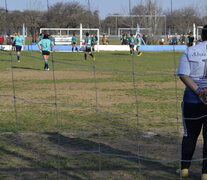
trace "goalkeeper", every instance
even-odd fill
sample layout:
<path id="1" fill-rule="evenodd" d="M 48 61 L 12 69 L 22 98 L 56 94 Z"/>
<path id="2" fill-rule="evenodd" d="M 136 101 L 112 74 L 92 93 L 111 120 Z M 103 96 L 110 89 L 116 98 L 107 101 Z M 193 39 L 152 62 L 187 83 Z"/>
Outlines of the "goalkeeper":
<path id="1" fill-rule="evenodd" d="M 196 145 L 197 140 L 202 128 L 203 134 L 203 164 L 201 180 L 207 180 L 207 24 L 202 30 L 201 38 L 202 36 L 202 41 L 195 46 L 190 47 L 182 54 L 177 72 L 178 75 L 183 82 L 186 86 L 183 99 L 182 106 L 184 133 L 182 143 L 182 157 L 181 168 L 180 172 L 182 177 L 188 177 L 188 172 L 194 152 Z"/>

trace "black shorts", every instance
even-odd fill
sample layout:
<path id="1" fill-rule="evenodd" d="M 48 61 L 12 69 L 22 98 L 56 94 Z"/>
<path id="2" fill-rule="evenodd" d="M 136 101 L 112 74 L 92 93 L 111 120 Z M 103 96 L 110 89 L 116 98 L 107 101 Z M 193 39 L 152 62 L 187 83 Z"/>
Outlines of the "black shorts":
<path id="1" fill-rule="evenodd" d="M 91 47 L 86 47 L 85 51 L 87 52 L 91 52 Z"/>
<path id="2" fill-rule="evenodd" d="M 48 51 L 42 51 L 42 55 L 50 55 L 50 52 Z"/>
<path id="3" fill-rule="evenodd" d="M 16 52 L 21 52 L 21 50 L 22 46 L 18 46 L 17 44 L 16 48 Z"/>
<path id="4" fill-rule="evenodd" d="M 74 42 L 73 41 L 73 45 L 76 45 L 78 43 Z"/>
<path id="5" fill-rule="evenodd" d="M 134 48 L 134 45 L 130 45 L 129 44 L 130 48 Z"/>
<path id="6" fill-rule="evenodd" d="M 191 46 L 193 46 L 193 42 L 189 42 L 187 45 L 190 47 Z"/>

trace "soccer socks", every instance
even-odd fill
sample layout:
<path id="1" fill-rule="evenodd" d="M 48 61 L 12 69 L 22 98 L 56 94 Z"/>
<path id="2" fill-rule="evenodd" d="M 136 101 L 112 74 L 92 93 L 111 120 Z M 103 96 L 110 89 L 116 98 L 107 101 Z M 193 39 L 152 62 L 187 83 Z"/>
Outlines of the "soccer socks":
<path id="1" fill-rule="evenodd" d="M 72 53 L 74 49 L 72 46 Z"/>
<path id="2" fill-rule="evenodd" d="M 78 53 L 78 48 L 76 46 L 76 50 Z"/>
<path id="3" fill-rule="evenodd" d="M 89 55 L 93 58 L 94 57 L 92 53 Z"/>
<path id="4" fill-rule="evenodd" d="M 17 55 L 17 59 L 19 62 L 20 58 L 20 55 L 18 53 Z"/>
<path id="5" fill-rule="evenodd" d="M 85 60 L 87 59 L 87 54 L 84 54 Z M 93 54 L 91 54 L 93 53 L 89 54 L 92 58 L 94 58 Z"/>
<path id="6" fill-rule="evenodd" d="M 48 61 L 45 61 L 45 64 L 44 69 L 48 69 L 49 68 L 48 64 Z"/>
<path id="7" fill-rule="evenodd" d="M 94 47 L 93 49 L 92 47 L 92 51 L 95 51 Z"/>

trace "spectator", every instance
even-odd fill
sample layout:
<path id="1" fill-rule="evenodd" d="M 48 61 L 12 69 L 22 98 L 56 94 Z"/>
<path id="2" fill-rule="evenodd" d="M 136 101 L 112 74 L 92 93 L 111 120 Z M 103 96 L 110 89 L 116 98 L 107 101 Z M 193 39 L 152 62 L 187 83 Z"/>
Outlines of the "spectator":
<path id="1" fill-rule="evenodd" d="M 193 46 L 194 38 L 193 34 L 194 33 L 190 32 L 187 38 L 187 47 Z"/>
<path id="2" fill-rule="evenodd" d="M 7 39 L 7 45 L 12 45 L 12 40 L 10 36 L 11 35 L 8 35 L 6 41 Z"/>
<path id="3" fill-rule="evenodd" d="M 0 45 L 3 45 L 4 41 L 4 36 L 2 34 L 0 37 Z"/>
<path id="4" fill-rule="evenodd" d="M 104 45 L 108 45 L 109 43 L 107 38 L 104 33 L 102 40 L 102 44 Z"/>
<path id="5" fill-rule="evenodd" d="M 123 38 L 122 45 L 128 45 L 128 36 L 127 32 L 124 32 Z"/>

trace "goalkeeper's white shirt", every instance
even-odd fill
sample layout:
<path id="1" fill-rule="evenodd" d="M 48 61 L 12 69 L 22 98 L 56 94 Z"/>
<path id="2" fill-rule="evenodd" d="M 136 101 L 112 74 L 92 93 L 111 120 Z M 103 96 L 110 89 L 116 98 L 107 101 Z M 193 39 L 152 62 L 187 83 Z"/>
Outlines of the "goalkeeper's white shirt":
<path id="1" fill-rule="evenodd" d="M 203 41 L 205 42 L 200 42 L 194 46 L 190 47 L 182 54 L 177 72 L 178 76 L 180 74 L 186 75 L 192 78 L 197 85 L 202 88 L 203 88 L 207 87 L 207 41 Z M 184 95 L 184 102 L 196 103 L 200 103 L 201 102 L 196 94 L 194 93 L 190 90 L 187 86 Z"/>

